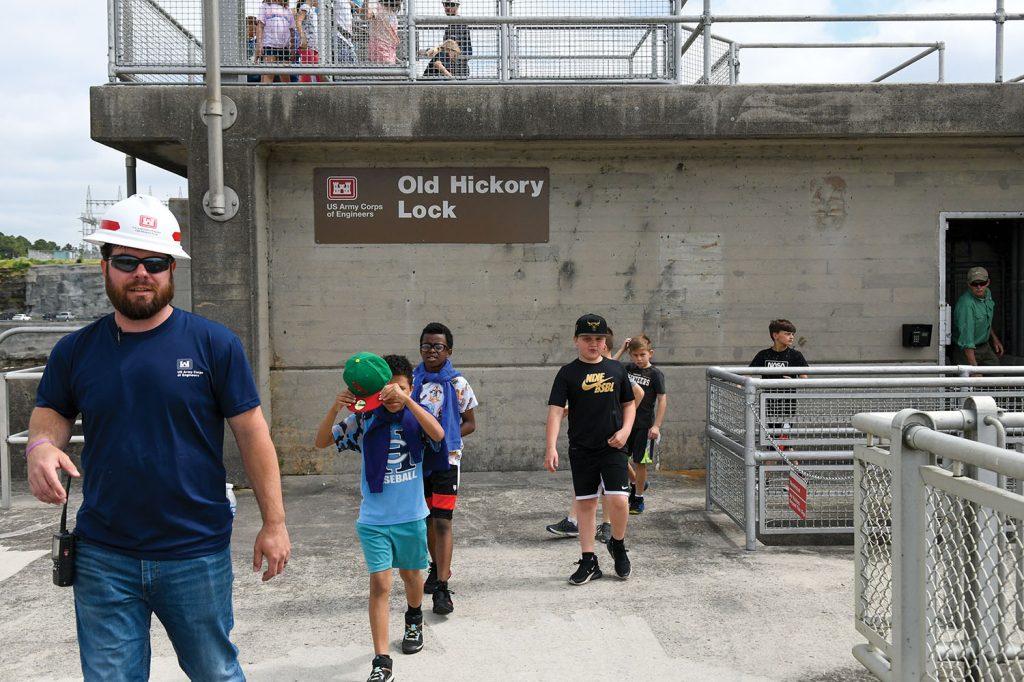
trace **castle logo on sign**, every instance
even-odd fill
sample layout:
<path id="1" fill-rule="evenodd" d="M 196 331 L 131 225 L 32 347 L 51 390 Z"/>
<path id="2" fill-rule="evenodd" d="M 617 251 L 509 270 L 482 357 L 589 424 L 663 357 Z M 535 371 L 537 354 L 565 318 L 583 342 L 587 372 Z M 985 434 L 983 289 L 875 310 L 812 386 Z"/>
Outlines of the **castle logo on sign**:
<path id="1" fill-rule="evenodd" d="M 193 360 L 190 358 L 176 359 L 177 377 L 182 378 L 202 377 L 204 373 L 203 371 L 194 369 Z"/>
<path id="2" fill-rule="evenodd" d="M 139 226 L 144 228 L 157 229 L 157 220 L 155 217 L 144 215 L 140 215 L 139 220 Z"/>
<path id="3" fill-rule="evenodd" d="M 353 200 L 358 198 L 358 185 L 357 178 L 353 176 L 332 176 L 327 178 L 327 196 L 329 200 Z"/>

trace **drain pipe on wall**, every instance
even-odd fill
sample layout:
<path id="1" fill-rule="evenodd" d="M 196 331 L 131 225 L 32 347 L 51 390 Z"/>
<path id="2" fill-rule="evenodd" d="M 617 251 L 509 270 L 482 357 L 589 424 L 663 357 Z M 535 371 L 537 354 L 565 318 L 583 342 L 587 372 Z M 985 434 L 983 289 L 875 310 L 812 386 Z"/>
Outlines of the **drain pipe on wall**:
<path id="1" fill-rule="evenodd" d="M 134 156 L 126 155 L 125 159 L 126 177 L 127 196 L 130 197 L 137 193 L 136 159 Z"/>
<path id="2" fill-rule="evenodd" d="M 199 113 L 208 129 L 209 190 L 204 194 L 203 201 L 204 212 L 212 219 L 221 222 L 229 220 L 237 214 L 239 206 L 238 195 L 224 184 L 223 130 L 231 127 L 237 118 L 237 110 L 233 101 L 221 95 L 219 18 L 220 10 L 219 0 L 207 0 L 203 5 L 203 35 L 206 69 L 206 98 Z"/>

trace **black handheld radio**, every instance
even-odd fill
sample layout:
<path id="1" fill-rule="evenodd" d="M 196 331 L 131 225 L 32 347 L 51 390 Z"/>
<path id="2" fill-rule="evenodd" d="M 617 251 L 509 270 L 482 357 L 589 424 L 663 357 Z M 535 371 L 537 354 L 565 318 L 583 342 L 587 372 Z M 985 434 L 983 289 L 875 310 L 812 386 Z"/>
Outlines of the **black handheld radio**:
<path id="1" fill-rule="evenodd" d="M 72 586 L 74 582 L 75 556 L 75 536 L 67 530 L 66 522 L 67 518 L 67 499 L 62 511 L 59 531 L 52 536 L 52 560 L 53 564 L 52 577 L 54 585 L 62 587 Z M 69 498 L 71 483 L 70 474 L 67 479 L 66 494 Z"/>

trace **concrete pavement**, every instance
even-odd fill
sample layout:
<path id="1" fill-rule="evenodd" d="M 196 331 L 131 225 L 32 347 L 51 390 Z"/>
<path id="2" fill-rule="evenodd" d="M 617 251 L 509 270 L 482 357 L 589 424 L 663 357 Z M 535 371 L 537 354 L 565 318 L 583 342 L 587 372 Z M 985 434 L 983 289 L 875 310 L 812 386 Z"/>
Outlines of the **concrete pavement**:
<path id="1" fill-rule="evenodd" d="M 429 612 L 429 596 L 425 602 L 425 647 L 412 657 L 400 654 L 402 591 L 396 575 L 391 627 L 396 679 L 405 682 L 489 680 L 530 681 L 712 680 L 716 682 L 768 680 L 816 682 L 872 679 L 849 654 L 859 640 L 853 626 L 852 547 L 762 547 L 756 552 L 744 551 L 742 532 L 724 515 L 704 512 L 702 479 L 663 474 L 655 476 L 645 515 L 631 518 L 627 540 L 634 572 L 627 582 L 615 579 L 606 549 L 597 547 L 605 578 L 577 588 L 566 583 L 578 557 L 578 542 L 549 535 L 543 527 L 563 517 L 569 504 L 569 478 L 565 472 L 466 473 L 456 514 L 456 548 L 451 586 L 456 611 L 446 618 Z M 234 539 L 236 641 L 247 678 L 256 681 L 365 681 L 372 653 L 366 609 L 367 577 L 353 526 L 360 499 L 355 475 L 285 478 L 287 514 L 294 552 L 286 574 L 264 585 L 249 569 L 251 545 L 259 525 L 258 509 L 250 491 L 240 491 Z M 0 680 L 44 680 L 56 682 L 80 679 L 71 590 L 54 587 L 50 581 L 49 539 L 60 512 L 31 499 L 24 482 L 15 482 L 14 508 L 0 516 Z M 162 628 L 153 623 L 153 680 L 184 680 Z"/>

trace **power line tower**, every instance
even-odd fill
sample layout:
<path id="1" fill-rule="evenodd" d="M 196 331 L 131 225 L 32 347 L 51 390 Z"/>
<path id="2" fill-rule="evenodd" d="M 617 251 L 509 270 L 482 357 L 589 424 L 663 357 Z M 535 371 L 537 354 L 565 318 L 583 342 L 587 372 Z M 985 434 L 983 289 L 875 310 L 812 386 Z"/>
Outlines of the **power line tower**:
<path id="1" fill-rule="evenodd" d="M 118 187 L 117 199 L 93 199 L 91 195 L 91 187 L 87 185 L 87 190 L 84 211 L 80 214 L 81 228 L 81 236 L 80 251 L 83 258 L 87 255 L 93 255 L 97 247 L 85 242 L 85 238 L 97 230 L 99 225 L 99 219 L 108 208 L 122 199 L 121 188 Z"/>

